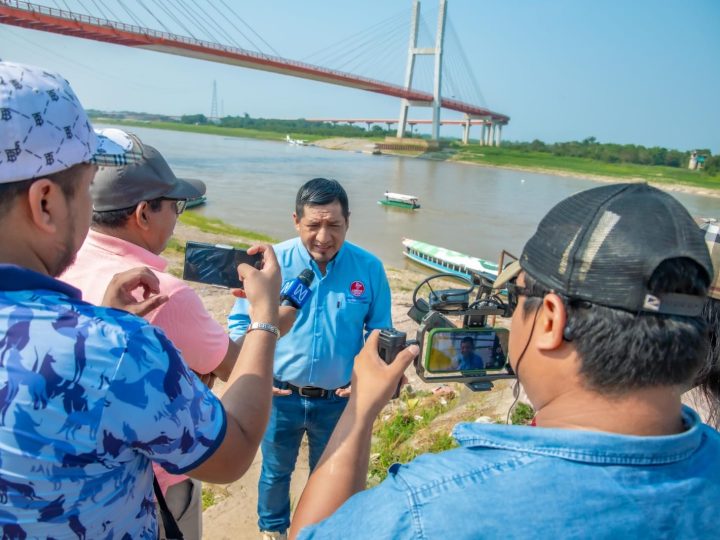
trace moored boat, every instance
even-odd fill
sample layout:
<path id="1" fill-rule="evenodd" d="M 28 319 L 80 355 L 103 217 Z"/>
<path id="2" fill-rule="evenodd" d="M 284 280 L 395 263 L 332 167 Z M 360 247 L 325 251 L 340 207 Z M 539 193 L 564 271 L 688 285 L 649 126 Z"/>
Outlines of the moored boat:
<path id="1" fill-rule="evenodd" d="M 482 259 L 423 242 L 405 238 L 402 242 L 404 247 L 403 254 L 410 259 L 439 272 L 453 274 L 466 279 L 472 279 L 472 274 L 480 274 L 489 279 L 494 281 L 498 274 L 498 265 Z"/>
<path id="2" fill-rule="evenodd" d="M 201 195 L 201 196 L 190 199 L 188 199 L 186 205 L 186 209 L 188 209 L 200 206 L 206 203 L 207 202 L 207 198 L 205 195 Z"/>
<path id="3" fill-rule="evenodd" d="M 390 192 L 385 192 L 385 198 L 378 201 L 378 204 L 389 206 L 414 210 L 420 208 L 418 197 L 411 195 L 402 194 Z"/>

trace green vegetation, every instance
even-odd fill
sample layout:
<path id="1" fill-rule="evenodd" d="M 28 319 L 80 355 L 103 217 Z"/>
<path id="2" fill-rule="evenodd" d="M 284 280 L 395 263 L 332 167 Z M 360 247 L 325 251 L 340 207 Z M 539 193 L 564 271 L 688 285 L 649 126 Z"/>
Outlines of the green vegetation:
<path id="1" fill-rule="evenodd" d="M 622 178 L 636 178 L 651 182 L 666 183 L 680 183 L 710 189 L 720 189 L 720 175 L 712 175 L 704 171 L 694 171 L 677 167 L 617 162 L 611 163 L 585 157 L 565 156 L 551 153 L 518 149 L 511 146 L 491 147 L 475 145 L 462 146 L 458 144 L 453 144 L 458 149 L 453 159 L 491 165 L 565 171 L 580 175 L 599 175 Z"/>
<path id="2" fill-rule="evenodd" d="M 210 489 L 206 487 L 202 487 L 202 509 L 203 511 L 215 504 L 216 500 L 215 493 Z"/>
<path id="3" fill-rule="evenodd" d="M 511 423 L 514 425 L 526 425 L 530 423 L 534 417 L 535 413 L 534 409 L 530 405 L 520 402 L 514 407 L 511 416 Z"/>
<path id="4" fill-rule="evenodd" d="M 228 224 L 219 219 L 207 217 L 195 212 L 189 211 L 184 213 L 179 217 L 179 221 L 186 225 L 194 227 L 204 232 L 222 235 L 239 237 L 253 241 L 269 243 L 275 243 L 277 240 L 269 236 L 245 229 L 239 228 Z M 236 244 L 240 247 L 247 247 L 247 244 Z"/>
<path id="5" fill-rule="evenodd" d="M 373 430 L 373 439 L 368 477 L 368 485 L 376 485 L 386 477 L 388 467 L 397 462 L 406 463 L 422 453 L 443 451 L 455 446 L 454 439 L 447 433 L 432 432 L 428 439 L 419 444 L 405 444 L 421 430 L 425 428 L 436 418 L 455 406 L 455 399 L 439 399 L 430 395 L 423 396 L 403 394 L 394 404 L 393 410 L 376 421 Z"/>

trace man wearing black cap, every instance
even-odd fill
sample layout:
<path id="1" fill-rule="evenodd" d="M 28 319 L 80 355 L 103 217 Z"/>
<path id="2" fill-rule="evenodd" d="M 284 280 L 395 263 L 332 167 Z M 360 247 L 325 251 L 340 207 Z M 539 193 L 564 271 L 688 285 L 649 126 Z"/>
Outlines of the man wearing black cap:
<path id="1" fill-rule="evenodd" d="M 720 497 L 720 434 L 701 422 L 694 410 L 681 406 L 680 397 L 702 364 L 707 344 L 706 326 L 701 314 L 713 270 L 703 236 L 685 209 L 673 197 L 644 184 L 615 184 L 582 192 L 560 202 L 545 216 L 524 249 L 521 259 L 499 277 L 496 287 L 506 287 L 513 314 L 508 358 L 536 411 L 535 427 L 459 423 L 453 432 L 461 448 L 435 455 L 422 456 L 407 465 L 394 465 L 382 485 L 363 493 L 373 419 L 391 396 L 402 372 L 418 349 L 411 347 L 387 367 L 377 355 L 377 336 L 373 336 L 356 360 L 351 400 L 317 468 L 309 480 L 294 517 L 291 537 L 306 538 L 681 538 L 708 538 L 716 535 L 716 512 L 710 503 Z M 483 504 L 490 496 L 496 504 Z"/>

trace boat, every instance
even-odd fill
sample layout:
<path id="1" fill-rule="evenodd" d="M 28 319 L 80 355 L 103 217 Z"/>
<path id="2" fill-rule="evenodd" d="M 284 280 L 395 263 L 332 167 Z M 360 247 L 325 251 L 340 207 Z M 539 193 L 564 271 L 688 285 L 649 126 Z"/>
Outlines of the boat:
<path id="1" fill-rule="evenodd" d="M 436 271 L 455 275 L 461 278 L 472 280 L 473 275 L 479 274 L 494 282 L 498 275 L 498 265 L 485 260 L 441 247 L 406 238 L 402 242 L 404 249 L 403 254 L 410 259 Z"/>
<path id="2" fill-rule="evenodd" d="M 292 145 L 305 146 L 309 145 L 307 141 L 302 139 L 294 139 L 289 136 L 289 134 L 286 134 L 286 142 Z"/>
<path id="3" fill-rule="evenodd" d="M 205 195 L 201 195 L 201 196 L 190 199 L 187 200 L 186 205 L 186 209 L 194 208 L 202 205 L 206 203 L 207 202 L 207 198 Z"/>
<path id="4" fill-rule="evenodd" d="M 389 206 L 414 210 L 420 208 L 417 196 L 395 193 L 386 191 L 384 195 L 385 199 L 378 200 L 378 204 Z"/>

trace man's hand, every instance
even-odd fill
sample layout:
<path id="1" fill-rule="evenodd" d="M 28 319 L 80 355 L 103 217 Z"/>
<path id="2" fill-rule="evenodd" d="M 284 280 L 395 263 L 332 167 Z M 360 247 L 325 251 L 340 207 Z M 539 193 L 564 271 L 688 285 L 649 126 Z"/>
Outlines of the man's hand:
<path id="1" fill-rule="evenodd" d="M 352 385 L 350 385 L 344 388 L 340 388 L 336 389 L 335 394 L 339 397 L 349 397 L 351 394 L 352 389 Z"/>
<path id="2" fill-rule="evenodd" d="M 359 413 L 370 413 L 374 418 L 391 398 L 398 386 L 406 369 L 412 362 L 419 352 L 418 345 L 412 345 L 399 352 L 392 364 L 386 364 L 380 357 L 378 353 L 378 344 L 379 330 L 374 330 L 360 353 L 356 356 L 353 371 L 350 397 L 350 401 Z"/>
<path id="3" fill-rule="evenodd" d="M 280 269 L 273 248 L 269 245 L 254 245 L 247 250 L 250 255 L 262 252 L 263 258 L 263 268 L 259 270 L 247 264 L 238 265 L 238 276 L 243 283 L 244 289 L 236 289 L 232 291 L 233 295 L 247 298 L 251 306 L 252 314 L 256 316 L 259 321 L 277 324 L 278 320 L 278 311 L 281 281 Z"/>
<path id="4" fill-rule="evenodd" d="M 167 301 L 169 297 L 159 294 L 159 281 L 156 275 L 146 267 L 138 267 L 114 275 L 107 287 L 101 305 L 126 311 L 142 317 L 149 313 Z M 137 301 L 132 293 L 141 287 L 143 291 L 143 301 Z"/>
<path id="5" fill-rule="evenodd" d="M 273 396 L 286 396 L 291 395 L 292 391 L 289 389 L 281 389 L 273 386 L 272 391 Z"/>

